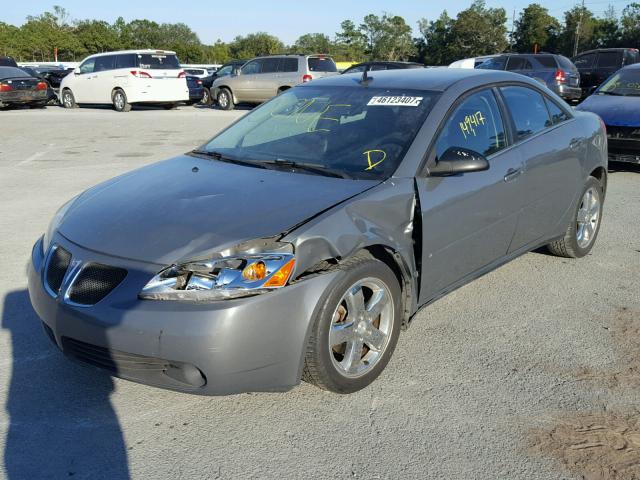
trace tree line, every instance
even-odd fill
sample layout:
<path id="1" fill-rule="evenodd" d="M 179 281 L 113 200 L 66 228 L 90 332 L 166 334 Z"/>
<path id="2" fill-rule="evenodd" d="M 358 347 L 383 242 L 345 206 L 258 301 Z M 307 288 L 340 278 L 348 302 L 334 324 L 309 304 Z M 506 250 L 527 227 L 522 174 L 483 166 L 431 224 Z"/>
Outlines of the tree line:
<path id="1" fill-rule="evenodd" d="M 59 61 L 77 61 L 93 53 L 123 49 L 154 48 L 174 50 L 183 63 L 223 63 L 230 59 L 250 58 L 260 55 L 282 53 L 323 53 L 332 55 L 336 60 L 361 61 L 366 59 L 419 61 L 428 65 L 445 65 L 457 59 L 509 51 L 520 52 L 547 51 L 572 56 L 574 52 L 594 48 L 623 46 L 639 48 L 640 44 L 640 3 L 630 3 L 618 13 L 611 4 L 601 17 L 595 14 L 586 6 L 578 5 L 566 11 L 560 20 L 539 4 L 533 2 L 521 11 L 509 31 L 507 25 L 507 13 L 504 8 L 488 8 L 483 0 L 474 0 L 468 8 L 460 11 L 454 19 L 445 11 L 436 19 L 423 18 L 418 21 L 419 37 L 413 38 L 411 26 L 402 17 L 388 13 L 366 15 L 359 23 L 345 19 L 333 37 L 323 33 L 309 33 L 301 36 L 291 45 L 286 45 L 277 37 L 263 31 L 235 37 L 231 42 L 216 41 L 213 45 L 203 44 L 196 33 L 185 23 L 158 23 L 144 18 L 127 22 L 121 17 L 112 23 L 99 20 L 72 20 L 68 11 L 59 5 L 37 16 L 29 16 L 21 27 L 0 22 L 0 54 L 12 56 L 21 61 L 53 61 L 55 46 Z"/>

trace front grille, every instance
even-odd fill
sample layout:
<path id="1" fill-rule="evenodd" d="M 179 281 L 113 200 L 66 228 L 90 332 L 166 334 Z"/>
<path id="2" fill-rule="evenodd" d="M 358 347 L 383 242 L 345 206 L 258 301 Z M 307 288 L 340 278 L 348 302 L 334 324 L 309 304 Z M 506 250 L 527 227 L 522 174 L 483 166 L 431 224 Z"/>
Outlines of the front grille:
<path id="1" fill-rule="evenodd" d="M 122 352 L 94 345 L 67 337 L 62 337 L 62 344 L 63 352 L 79 360 L 115 373 L 133 375 L 137 372 L 138 374 L 145 373 L 158 373 L 166 372 L 170 367 L 170 363 L 165 360 L 156 358 Z"/>
<path id="2" fill-rule="evenodd" d="M 63 281 L 71 260 L 71 254 L 63 248 L 58 246 L 52 252 L 47 265 L 46 280 L 48 287 L 56 294 L 58 293 L 62 285 Z"/>
<path id="3" fill-rule="evenodd" d="M 124 280 L 128 272 L 124 269 L 96 263 L 91 263 L 84 266 L 74 281 L 68 292 L 68 299 L 72 302 L 81 305 L 94 305 L 105 297 Z"/>

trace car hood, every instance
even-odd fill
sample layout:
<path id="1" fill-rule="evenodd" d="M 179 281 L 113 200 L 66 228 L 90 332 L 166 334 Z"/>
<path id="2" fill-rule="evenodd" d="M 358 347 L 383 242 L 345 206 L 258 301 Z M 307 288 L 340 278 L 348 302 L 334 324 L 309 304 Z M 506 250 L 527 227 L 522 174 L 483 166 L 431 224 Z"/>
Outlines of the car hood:
<path id="1" fill-rule="evenodd" d="M 106 254 L 151 263 L 168 264 L 219 248 L 227 248 L 243 241 L 274 236 L 288 230 L 312 216 L 376 185 L 378 181 L 352 180 L 248 167 L 188 156 L 181 156 L 136 170 L 91 188 L 79 196 L 65 214 L 58 228 L 59 233 L 71 241 L 83 247 Z"/>
<path id="2" fill-rule="evenodd" d="M 579 110 L 593 112 L 601 117 L 606 125 L 615 126 L 640 126 L 640 97 L 622 96 L 602 95 L 594 94 L 589 97 L 575 109 Z"/>

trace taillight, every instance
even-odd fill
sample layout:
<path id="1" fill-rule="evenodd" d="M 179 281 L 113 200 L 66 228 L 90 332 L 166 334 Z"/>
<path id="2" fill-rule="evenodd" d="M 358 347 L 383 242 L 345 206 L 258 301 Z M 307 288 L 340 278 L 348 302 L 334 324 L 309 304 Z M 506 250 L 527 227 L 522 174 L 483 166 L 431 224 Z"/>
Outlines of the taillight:
<path id="1" fill-rule="evenodd" d="M 200 80 L 198 80 L 196 81 L 197 85 L 202 85 L 203 82 Z"/>
<path id="2" fill-rule="evenodd" d="M 38 82 L 36 86 L 36 90 L 46 90 L 47 88 L 47 84 L 44 82 Z"/>
<path id="3" fill-rule="evenodd" d="M 152 78 L 152 77 L 149 73 L 142 71 L 135 70 L 131 70 L 130 73 L 134 76 L 140 78 Z"/>
<path id="4" fill-rule="evenodd" d="M 302 82 L 305 83 L 311 81 L 313 79 L 312 75 L 308 74 L 304 74 L 302 78 Z"/>
<path id="5" fill-rule="evenodd" d="M 12 90 L 13 89 L 11 85 L 8 84 L 0 83 L 0 92 L 7 92 Z"/>
<path id="6" fill-rule="evenodd" d="M 178 74 L 178 78 L 184 78 L 186 77 L 186 73 L 183 71 L 182 71 Z"/>
<path id="7" fill-rule="evenodd" d="M 558 69 L 555 74 L 555 78 L 556 82 L 561 83 L 565 83 L 566 80 L 564 71 Z"/>

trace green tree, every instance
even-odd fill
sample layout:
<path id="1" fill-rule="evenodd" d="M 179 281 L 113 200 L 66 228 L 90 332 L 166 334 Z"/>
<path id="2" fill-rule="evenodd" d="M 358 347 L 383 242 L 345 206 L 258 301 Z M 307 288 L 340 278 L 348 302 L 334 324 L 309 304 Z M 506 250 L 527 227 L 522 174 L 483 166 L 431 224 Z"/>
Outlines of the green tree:
<path id="1" fill-rule="evenodd" d="M 596 26 L 596 20 L 593 14 L 588 8 L 580 6 L 576 6 L 564 13 L 564 26 L 561 34 L 559 38 L 558 47 L 561 53 L 567 56 L 572 57 L 575 53 L 595 47 L 594 40 L 594 33 Z"/>
<path id="2" fill-rule="evenodd" d="M 523 53 L 526 52 L 533 52 L 537 46 L 539 50 L 546 49 L 551 39 L 557 36 L 560 30 L 560 25 L 557 19 L 549 14 L 547 9 L 536 3 L 527 6 L 520 15 L 516 22 L 513 37 L 516 51 Z"/>
<path id="3" fill-rule="evenodd" d="M 418 21 L 419 29 L 423 37 L 416 40 L 416 47 L 418 51 L 418 60 L 428 65 L 447 65 L 456 59 L 451 47 L 453 26 L 455 21 L 448 14 L 446 10 L 434 21 L 429 21 L 423 18 Z"/>
<path id="4" fill-rule="evenodd" d="M 358 62 L 364 60 L 366 47 L 366 37 L 356 26 L 352 20 L 345 20 L 340 24 L 341 28 L 340 32 L 336 33 L 335 42 L 336 56 L 341 60 Z"/>
<path id="5" fill-rule="evenodd" d="M 360 30 L 366 42 L 366 53 L 370 59 L 381 60 L 405 60 L 414 53 L 414 46 L 410 28 L 402 17 L 385 13 L 381 17 L 371 14 L 365 16 L 363 22 L 360 26 Z"/>
<path id="6" fill-rule="evenodd" d="M 75 53 L 82 55 L 87 55 L 95 53 L 116 50 L 123 48 L 117 31 L 115 27 L 104 21 L 92 20 L 85 20 L 77 23 L 74 33 L 81 47 L 81 51 Z"/>
<path id="7" fill-rule="evenodd" d="M 313 54 L 318 53 L 328 54 L 332 53 L 333 47 L 331 40 L 327 35 L 320 33 L 311 33 L 300 36 L 292 47 L 293 53 Z"/>
<path id="8" fill-rule="evenodd" d="M 202 62 L 207 63 L 222 64 L 232 59 L 231 58 L 228 45 L 220 40 L 217 40 L 214 45 L 209 45 L 203 46 L 203 57 Z"/>
<path id="9" fill-rule="evenodd" d="M 452 55 L 457 58 L 472 57 L 503 52 L 507 46 L 506 13 L 504 8 L 487 8 L 483 0 L 475 0 L 468 9 L 461 11 L 458 15 L 451 29 L 451 43 Z"/>
<path id="10" fill-rule="evenodd" d="M 621 19 L 620 19 L 622 43 L 626 46 L 633 46 L 637 48 L 640 46 L 640 3 L 634 3 L 636 2 L 630 4 L 623 9 Z"/>
<path id="11" fill-rule="evenodd" d="M 59 60 L 74 60 L 80 49 L 80 44 L 74 34 L 74 29 L 68 22 L 68 12 L 62 7 L 54 6 L 53 12 L 46 12 L 37 16 L 28 16 L 27 21 L 20 29 L 20 48 L 19 57 L 42 61 L 53 60 L 55 50 L 57 47 Z"/>
<path id="12" fill-rule="evenodd" d="M 20 29 L 17 27 L 0 21 L 0 55 L 5 55 L 15 57 L 19 56 L 21 52 L 21 46 Z"/>
<path id="13" fill-rule="evenodd" d="M 256 56 L 282 53 L 285 48 L 283 43 L 276 37 L 264 32 L 258 32 L 242 36 L 238 36 L 229 44 L 229 50 L 231 57 L 240 59 L 251 58 Z"/>

